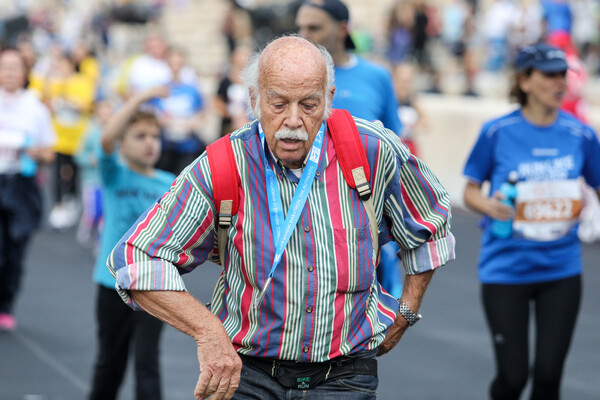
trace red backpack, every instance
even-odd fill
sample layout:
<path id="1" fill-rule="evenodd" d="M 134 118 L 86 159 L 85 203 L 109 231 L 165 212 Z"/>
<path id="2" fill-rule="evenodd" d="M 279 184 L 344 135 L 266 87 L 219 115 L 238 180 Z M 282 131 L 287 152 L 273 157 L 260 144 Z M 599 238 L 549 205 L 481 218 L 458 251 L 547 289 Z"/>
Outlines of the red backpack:
<path id="1" fill-rule="evenodd" d="M 352 188 L 357 190 L 368 214 L 375 256 L 378 260 L 378 227 L 371 196 L 371 187 L 369 183 L 370 169 L 364 149 L 355 122 L 348 111 L 334 108 L 326 122 L 336 150 L 336 154 L 346 182 Z M 218 214 L 218 241 L 221 264 L 224 265 L 224 253 L 228 241 L 227 232 L 232 220 L 233 216 L 237 214 L 239 202 L 239 176 L 229 134 L 207 146 L 207 156 L 212 174 L 213 186 L 213 197 Z"/>

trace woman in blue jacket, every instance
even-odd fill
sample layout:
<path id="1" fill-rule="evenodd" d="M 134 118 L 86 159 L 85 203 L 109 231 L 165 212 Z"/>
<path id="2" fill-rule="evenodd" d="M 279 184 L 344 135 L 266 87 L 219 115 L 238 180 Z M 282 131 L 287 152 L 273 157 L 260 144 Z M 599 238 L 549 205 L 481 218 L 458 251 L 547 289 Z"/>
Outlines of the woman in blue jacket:
<path id="1" fill-rule="evenodd" d="M 531 399 L 558 399 L 561 379 L 580 304 L 582 263 L 580 245 L 577 235 L 578 218 L 582 206 L 581 177 L 600 194 L 600 145 L 594 131 L 571 116 L 559 110 L 566 90 L 566 72 L 568 68 L 563 51 L 544 44 L 524 46 L 518 55 L 511 96 L 521 105 L 518 109 L 485 124 L 466 163 L 464 174 L 468 180 L 464 194 L 465 203 L 469 208 L 484 215 L 479 264 L 479 277 L 482 284 L 482 300 L 493 342 L 496 360 L 496 375 L 491 384 L 490 393 L 492 399 L 518 399 L 529 378 L 529 330 L 530 310 L 535 314 L 535 356 Z M 518 176 L 516 201 L 514 208 L 503 203 L 503 194 L 498 190 L 514 170 Z M 494 235 L 490 222 L 494 220 L 512 220 L 512 232 L 507 238 Z M 481 185 L 489 181 L 491 197 L 482 193 Z"/>

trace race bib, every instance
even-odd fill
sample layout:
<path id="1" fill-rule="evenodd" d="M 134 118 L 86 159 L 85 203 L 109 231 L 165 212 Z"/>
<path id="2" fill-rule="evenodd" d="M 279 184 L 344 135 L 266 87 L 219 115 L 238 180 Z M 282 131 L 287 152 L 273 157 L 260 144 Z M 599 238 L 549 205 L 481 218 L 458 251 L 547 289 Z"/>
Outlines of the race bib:
<path id="1" fill-rule="evenodd" d="M 13 130 L 0 129 L 0 174 L 14 174 L 20 172 L 20 153 L 25 146 L 26 142 L 26 136 L 24 132 Z"/>
<path id="2" fill-rule="evenodd" d="M 515 236 L 538 241 L 550 241 L 558 239 L 566 235 L 577 222 L 582 208 L 582 195 L 580 181 L 573 179 L 568 180 L 550 181 L 526 181 L 517 183 L 517 195 L 515 207 L 516 211 L 515 218 L 513 222 L 513 232 Z"/>

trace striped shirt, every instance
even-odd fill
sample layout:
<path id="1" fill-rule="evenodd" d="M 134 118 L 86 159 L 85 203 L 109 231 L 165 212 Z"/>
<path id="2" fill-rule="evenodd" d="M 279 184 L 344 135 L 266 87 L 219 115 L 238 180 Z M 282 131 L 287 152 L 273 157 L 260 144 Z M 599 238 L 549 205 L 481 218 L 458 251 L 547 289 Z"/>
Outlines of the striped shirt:
<path id="1" fill-rule="evenodd" d="M 397 313 L 398 301 L 383 290 L 377 281 L 367 213 L 356 192 L 347 185 L 338 162 L 331 137 L 326 133 L 316 175 L 300 217 L 260 308 L 254 308 L 252 302 L 261 290 L 270 271 L 275 249 L 269 218 L 263 158 L 265 149 L 254 120 L 230 136 L 241 182 L 239 210 L 228 231 L 228 242 L 224 267 L 213 294 L 211 311 L 220 318 L 236 349 L 243 354 L 304 362 L 320 362 L 339 356 L 376 348 L 383 340 Z M 180 175 L 166 194 L 144 214 L 122 239 L 108 259 L 109 268 L 117 280 L 117 288 L 126 302 L 136 308 L 126 290 L 186 290 L 180 274 L 189 272 L 208 260 L 219 262 L 215 222 L 217 213 L 212 196 L 212 174 L 205 154 Z M 437 268 L 454 258 L 454 238 L 450 231 L 450 204 L 448 194 L 427 166 L 411 154 L 394 133 L 375 123 L 356 118 L 356 122 L 370 165 L 374 207 L 380 227 L 379 241 L 381 245 L 393 239 L 398 243 L 403 264 L 408 274 L 416 274 Z M 276 174 L 284 211 L 288 209 L 299 179 L 266 151 L 266 157 Z"/>

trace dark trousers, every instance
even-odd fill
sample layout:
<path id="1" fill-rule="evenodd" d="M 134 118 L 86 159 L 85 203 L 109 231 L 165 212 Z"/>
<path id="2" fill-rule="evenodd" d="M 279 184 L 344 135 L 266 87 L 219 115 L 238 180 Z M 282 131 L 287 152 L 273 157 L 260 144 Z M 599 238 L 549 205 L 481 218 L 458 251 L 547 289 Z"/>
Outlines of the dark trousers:
<path id="1" fill-rule="evenodd" d="M 64 201 L 69 196 L 76 197 L 78 193 L 78 187 L 77 189 L 79 169 L 74 160 L 73 156 L 68 154 L 56 153 L 56 158 L 54 167 L 55 191 L 55 202 L 58 203 Z"/>
<path id="2" fill-rule="evenodd" d="M 531 400 L 559 400 L 561 378 L 565 361 L 569 348 L 580 304 L 581 294 L 581 275 L 569 278 L 548 282 L 514 285 L 486 284 L 482 285 L 482 299 L 494 346 L 497 372 L 490 388 L 491 398 L 495 400 L 518 399 L 526 384 L 530 373 L 529 362 L 529 329 L 530 305 L 533 305 L 535 316 L 535 358 L 533 368 L 533 382 Z"/>
<path id="3" fill-rule="evenodd" d="M 134 311 L 125 304 L 115 290 L 99 285 L 98 290 L 96 308 L 98 345 L 99 345 L 94 371 L 92 389 L 89 399 L 94 400 L 107 400 L 116 399 L 118 391 L 123 379 L 131 346 L 135 363 L 135 400 L 161 399 L 161 389 L 159 371 L 159 341 L 163 323 L 157 319 L 143 311 Z"/>
<path id="4" fill-rule="evenodd" d="M 13 313 L 13 305 L 20 286 L 23 272 L 25 251 L 29 240 L 29 236 L 21 237 L 17 239 L 13 238 L 10 232 L 10 227 L 12 223 L 13 213 L 0 208 L 0 313 Z"/>

